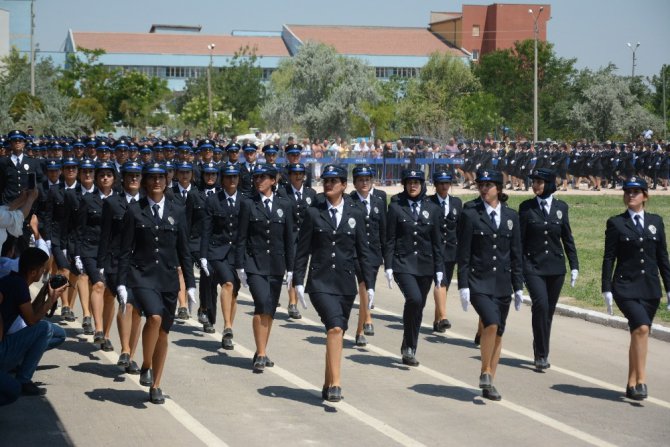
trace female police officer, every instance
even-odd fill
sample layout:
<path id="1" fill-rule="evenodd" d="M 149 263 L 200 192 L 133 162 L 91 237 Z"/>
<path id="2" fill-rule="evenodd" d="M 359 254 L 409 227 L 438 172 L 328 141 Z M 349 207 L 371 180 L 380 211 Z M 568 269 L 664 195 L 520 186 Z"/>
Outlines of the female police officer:
<path id="1" fill-rule="evenodd" d="M 493 385 L 493 381 L 501 352 L 501 343 L 513 291 L 517 311 L 521 305 L 523 283 L 519 221 L 517 213 L 505 205 L 508 196 L 503 193 L 503 178 L 500 172 L 492 170 L 481 170 L 477 172 L 476 180 L 480 198 L 465 204 L 459 223 L 458 234 L 459 242 L 457 254 L 458 272 L 458 284 L 461 301 L 464 311 L 471 302 L 481 319 L 484 327 L 481 337 L 481 371 L 479 385 L 483 390 L 483 397 L 493 400 L 500 400 L 501 396 Z"/>
<path id="2" fill-rule="evenodd" d="M 612 300 L 616 302 L 617 306 L 628 320 L 631 336 L 629 351 L 629 367 L 626 396 L 635 400 L 646 399 L 648 392 L 646 382 L 646 362 L 649 332 L 654 317 L 660 303 L 661 292 L 659 274 L 663 280 L 667 295 L 670 301 L 670 262 L 668 258 L 664 224 L 662 218 L 658 215 L 645 212 L 645 204 L 648 199 L 648 188 L 645 180 L 638 177 L 630 177 L 623 184 L 623 200 L 628 209 L 623 213 L 612 217 L 607 221 L 602 269 L 602 292 L 610 314 L 612 313 Z"/>
<path id="3" fill-rule="evenodd" d="M 280 197 L 274 193 L 276 183 L 277 169 L 270 165 L 256 165 L 252 175 L 256 193 L 249 199 L 243 201 L 240 209 L 238 235 L 235 256 L 235 266 L 239 279 L 244 287 L 248 285 L 254 301 L 253 329 L 256 346 L 256 352 L 252 363 L 254 372 L 261 372 L 266 368 L 275 364 L 267 358 L 266 349 L 274 316 L 279 299 L 284 272 L 287 272 L 287 285 L 291 284 L 293 272 L 286 269 L 292 269 L 295 250 L 294 246 L 292 206 L 288 199 Z"/>
<path id="4" fill-rule="evenodd" d="M 432 281 L 439 285 L 443 278 L 444 262 L 440 246 L 439 221 L 440 209 L 431 201 L 425 199 L 424 171 L 407 169 L 402 172 L 403 191 L 398 196 L 396 201 L 392 201 L 389 207 L 387 218 L 386 245 L 384 256 L 385 274 L 390 289 L 394 278 L 405 298 L 403 317 L 404 332 L 401 350 L 403 364 L 411 366 L 419 366 L 415 356 L 423 311 Z"/>
<path id="5" fill-rule="evenodd" d="M 534 361 L 536 370 L 541 371 L 550 367 L 548 360 L 550 335 L 554 311 L 562 288 L 566 272 L 565 263 L 565 255 L 567 255 L 571 270 L 571 283 L 573 287 L 578 275 L 578 259 L 569 221 L 567 204 L 553 197 L 556 187 L 556 172 L 543 168 L 533 171 L 530 176 L 535 197 L 520 204 L 519 215 L 523 257 L 523 271 L 525 283 L 531 297 Z"/>
<path id="6" fill-rule="evenodd" d="M 195 296 L 195 282 L 188 242 L 187 224 L 183 208 L 166 199 L 165 194 L 167 173 L 163 165 L 158 163 L 149 163 L 144 167 L 142 181 L 146 194 L 136 205 L 128 208 L 123 223 L 125 230 L 122 237 L 117 290 L 122 307 L 128 300 L 127 286 L 132 288 L 135 305 L 145 313 L 146 321 L 142 334 L 143 360 L 140 375 L 140 384 L 150 387 L 150 401 L 155 404 L 165 403 L 160 383 L 168 348 L 167 335 L 173 323 L 179 289 L 177 266 L 180 265 L 185 279 L 189 299 L 193 300 Z"/>
<path id="7" fill-rule="evenodd" d="M 295 284 L 297 295 L 305 307 L 303 292 L 307 292 L 327 331 L 325 379 L 322 391 L 322 399 L 337 403 L 342 398 L 340 376 L 343 337 L 348 325 L 348 321 L 357 290 L 355 262 L 359 262 L 370 303 L 374 301 L 374 291 L 371 287 L 373 272 L 365 230 L 365 219 L 361 210 L 350 202 L 345 201 L 344 194 L 346 187 L 347 174 L 345 169 L 334 165 L 326 165 L 321 176 L 324 187 L 325 200 L 318 203 L 315 207 L 307 208 L 303 224 L 299 232 L 295 264 Z M 310 255 L 311 259 L 308 276 L 307 265 Z M 306 289 L 302 283 L 307 275 L 307 282 Z"/>

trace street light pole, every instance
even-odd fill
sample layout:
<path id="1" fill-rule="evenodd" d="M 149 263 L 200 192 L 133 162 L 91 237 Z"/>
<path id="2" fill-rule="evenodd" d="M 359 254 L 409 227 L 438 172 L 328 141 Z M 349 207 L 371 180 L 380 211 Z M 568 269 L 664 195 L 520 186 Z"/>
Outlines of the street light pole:
<path id="1" fill-rule="evenodd" d="M 210 137 L 213 130 L 213 119 L 212 100 L 211 77 L 211 71 L 213 63 L 213 50 L 216 44 L 212 43 L 208 45 L 210 58 L 209 65 L 207 71 L 207 76 L 208 98 L 208 103 L 209 129 Z"/>
<path id="2" fill-rule="evenodd" d="M 640 46 L 640 42 L 637 42 L 634 46 L 629 42 L 628 41 L 627 46 L 631 49 L 632 53 L 632 73 L 631 78 L 634 79 L 635 77 L 636 55 L 636 51 L 639 46 Z"/>
<path id="3" fill-rule="evenodd" d="M 534 22 L 534 94 L 533 127 L 533 141 L 534 143 L 538 141 L 538 36 L 539 32 L 538 21 L 541 14 L 544 8 L 541 5 L 537 15 L 534 15 L 532 8 L 527 11 L 533 16 Z"/>
<path id="4" fill-rule="evenodd" d="M 667 121 L 666 98 L 666 73 L 668 69 L 668 65 L 664 65 L 663 68 L 663 109 L 664 131 L 664 138 L 665 139 L 667 144 Z"/>
<path id="5" fill-rule="evenodd" d="M 31 92 L 31 96 L 35 97 L 35 57 L 34 34 L 35 23 L 34 21 L 35 17 L 34 12 L 34 0 L 31 0 L 31 7 L 30 11 L 31 17 L 30 45 L 30 60 Z"/>

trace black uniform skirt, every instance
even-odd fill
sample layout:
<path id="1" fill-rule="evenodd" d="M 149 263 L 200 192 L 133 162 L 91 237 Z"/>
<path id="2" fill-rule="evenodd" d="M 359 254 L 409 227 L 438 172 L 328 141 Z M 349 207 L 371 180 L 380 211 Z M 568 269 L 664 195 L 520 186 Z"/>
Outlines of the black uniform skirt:
<path id="1" fill-rule="evenodd" d="M 229 262 L 226 260 L 209 260 L 209 266 L 210 274 L 212 275 L 215 282 L 221 285 L 229 282 L 233 284 L 234 293 L 238 292 L 240 288 L 240 282 L 236 272 Z"/>
<path id="2" fill-rule="evenodd" d="M 309 297 L 322 322 L 327 330 L 338 327 L 345 331 L 348 329 L 348 322 L 355 298 L 355 295 L 337 295 L 325 293 L 310 293 Z"/>
<path id="3" fill-rule="evenodd" d="M 97 267 L 97 261 L 95 258 L 87 257 L 81 259 L 84 269 L 84 273 L 88 275 L 91 284 L 95 284 L 98 282 L 104 282 L 104 279 Z"/>
<path id="4" fill-rule="evenodd" d="M 283 276 L 275 276 L 247 273 L 247 281 L 254 303 L 254 315 L 269 315 L 274 318 L 281 291 Z"/>
<path id="5" fill-rule="evenodd" d="M 505 330 L 506 321 L 509 311 L 511 300 L 511 296 L 495 297 L 488 295 L 475 293 L 471 295 L 471 303 L 482 320 L 484 327 L 487 327 L 493 324 L 498 325 L 497 334 L 498 336 L 502 336 Z"/>
<path id="6" fill-rule="evenodd" d="M 162 320 L 161 325 L 161 329 L 168 333 L 173 323 L 176 309 L 178 292 L 163 292 L 153 289 L 137 287 L 132 289 L 135 306 L 141 310 L 147 318 L 154 315 L 161 316 Z"/>
<path id="7" fill-rule="evenodd" d="M 627 299 L 619 298 L 615 296 L 614 300 L 617 306 L 627 319 L 628 320 L 629 330 L 632 331 L 643 325 L 651 326 L 652 323 L 660 303 L 660 298 L 651 300 L 641 299 Z"/>

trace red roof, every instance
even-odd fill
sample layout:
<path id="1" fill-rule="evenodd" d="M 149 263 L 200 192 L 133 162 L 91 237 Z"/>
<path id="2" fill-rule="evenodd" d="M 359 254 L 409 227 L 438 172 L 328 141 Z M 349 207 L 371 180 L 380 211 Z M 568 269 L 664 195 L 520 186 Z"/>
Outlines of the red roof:
<path id="1" fill-rule="evenodd" d="M 425 28 L 393 27 L 324 26 L 292 25 L 284 26 L 304 43 L 308 41 L 317 41 L 334 47 L 338 53 L 345 55 L 375 55 L 428 56 L 434 52 L 449 53 L 455 56 L 464 56 L 463 52 L 446 44 Z"/>
<path id="2" fill-rule="evenodd" d="M 232 55 L 242 47 L 256 48 L 256 55 L 270 57 L 288 57 L 289 53 L 281 37 L 268 37 L 219 35 L 144 33 L 79 32 L 72 32 L 76 48 L 95 49 L 103 49 L 108 53 L 165 54 L 209 55 L 208 44 L 215 43 L 213 55 Z"/>

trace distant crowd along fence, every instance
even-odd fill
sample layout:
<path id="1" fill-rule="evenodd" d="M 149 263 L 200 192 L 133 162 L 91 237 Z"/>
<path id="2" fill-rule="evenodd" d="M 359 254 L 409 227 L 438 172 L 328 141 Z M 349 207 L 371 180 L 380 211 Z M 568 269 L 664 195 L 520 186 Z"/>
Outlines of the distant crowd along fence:
<path id="1" fill-rule="evenodd" d="M 322 158 L 304 157 L 300 161 L 310 167 L 314 176 L 318 178 L 320 176 L 322 166 L 330 164 L 346 165 L 349 172 L 357 165 L 369 165 L 375 168 L 375 174 L 377 182 L 389 184 L 394 183 L 399 183 L 401 179 L 401 173 L 403 169 L 412 168 L 422 169 L 426 175 L 427 181 L 435 170 L 448 164 L 452 169 L 456 165 L 462 165 L 464 161 L 463 158 L 365 158 L 358 157 L 350 158 L 338 158 L 326 157 Z M 287 161 L 281 157 L 276 162 L 282 164 Z"/>

